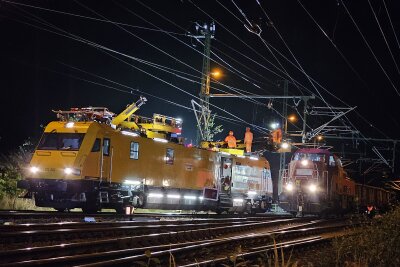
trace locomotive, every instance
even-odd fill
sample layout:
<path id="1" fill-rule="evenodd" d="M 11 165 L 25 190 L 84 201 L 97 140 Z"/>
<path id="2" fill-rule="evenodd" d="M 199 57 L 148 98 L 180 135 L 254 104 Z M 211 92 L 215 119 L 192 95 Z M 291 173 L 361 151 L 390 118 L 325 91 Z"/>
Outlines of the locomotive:
<path id="1" fill-rule="evenodd" d="M 389 203 L 391 196 L 390 192 L 381 188 L 358 184 L 349 178 L 342 165 L 340 158 L 326 149 L 308 148 L 304 148 L 296 151 L 293 155 L 288 167 L 283 174 L 283 189 L 279 196 L 281 208 L 293 214 L 302 215 L 306 213 L 311 214 L 325 215 L 330 214 L 341 214 L 362 209 L 368 205 L 374 205 L 381 208 Z"/>
<path id="2" fill-rule="evenodd" d="M 185 146 L 181 137 L 182 123 L 181 119 L 154 114 L 152 118 L 148 118 L 134 114 L 147 100 L 142 97 L 137 101 L 128 106 L 124 111 L 117 115 L 104 108 L 92 108 L 72 109 L 68 111 L 55 111 L 59 120 L 51 122 L 47 125 L 32 157 L 27 176 L 18 183 L 18 187 L 26 190 L 26 197 L 34 197 L 36 206 L 53 208 L 59 211 L 64 211 L 75 208 L 81 208 L 84 212 L 93 213 L 105 208 L 114 209 L 119 213 L 123 213 L 127 207 L 185 210 L 212 210 L 218 212 L 250 212 L 267 210 L 272 194 L 272 183 L 269 163 L 265 158 L 257 155 L 244 153 L 243 148 L 232 149 L 219 147 L 208 142 L 202 148 Z"/>

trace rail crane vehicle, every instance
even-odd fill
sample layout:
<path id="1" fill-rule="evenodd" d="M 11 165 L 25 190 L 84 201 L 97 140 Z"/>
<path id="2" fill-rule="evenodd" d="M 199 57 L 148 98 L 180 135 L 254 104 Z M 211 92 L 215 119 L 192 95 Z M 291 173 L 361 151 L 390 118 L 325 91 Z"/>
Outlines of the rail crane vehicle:
<path id="1" fill-rule="evenodd" d="M 93 213 L 105 208 L 114 209 L 121 214 L 127 207 L 190 210 L 212 210 L 218 212 L 244 212 L 265 211 L 272 196 L 272 183 L 269 163 L 265 158 L 258 155 L 245 153 L 241 148 L 232 149 L 212 146 L 189 147 L 184 145 L 182 136 L 182 120 L 154 113 L 152 119 L 134 114 L 147 100 L 142 96 L 138 101 L 128 106 L 124 111 L 117 115 L 102 107 L 75 108 L 68 111 L 55 110 L 58 120 L 50 122 L 46 127 L 33 155 L 26 178 L 18 182 L 18 187 L 26 189 L 26 197 L 33 197 L 37 206 L 50 207 L 62 211 L 80 207 L 84 212 Z"/>

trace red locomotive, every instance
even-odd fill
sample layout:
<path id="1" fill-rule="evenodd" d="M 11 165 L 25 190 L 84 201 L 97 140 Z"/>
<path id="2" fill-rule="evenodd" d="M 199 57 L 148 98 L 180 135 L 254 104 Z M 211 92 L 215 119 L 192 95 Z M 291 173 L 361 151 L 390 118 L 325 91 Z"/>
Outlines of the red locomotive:
<path id="1" fill-rule="evenodd" d="M 282 189 L 279 193 L 280 206 L 285 210 L 294 214 L 316 214 L 320 215 L 333 214 L 342 214 L 347 212 L 354 211 L 358 208 L 364 209 L 368 205 L 373 205 L 377 207 L 383 207 L 388 204 L 390 197 L 390 192 L 381 188 L 357 184 L 347 176 L 347 172 L 345 171 L 339 158 L 327 149 L 305 148 L 299 150 L 294 153 L 287 170 L 284 171 Z"/>

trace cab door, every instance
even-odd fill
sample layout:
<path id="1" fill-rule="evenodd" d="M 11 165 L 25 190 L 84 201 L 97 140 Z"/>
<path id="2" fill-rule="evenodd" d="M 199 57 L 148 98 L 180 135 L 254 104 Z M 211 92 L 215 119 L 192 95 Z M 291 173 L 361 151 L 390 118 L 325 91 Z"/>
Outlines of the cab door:
<path id="1" fill-rule="evenodd" d="M 221 160 L 221 166 L 220 185 L 220 192 L 222 193 L 229 194 L 231 193 L 231 189 L 233 185 L 232 176 L 232 159 L 230 158 L 222 157 Z"/>
<path id="2" fill-rule="evenodd" d="M 101 163 L 100 161 L 102 156 L 101 155 L 102 151 L 101 146 L 101 138 L 96 138 L 90 152 L 87 156 L 85 160 L 85 163 L 82 172 L 83 176 L 87 177 L 88 178 L 92 178 L 99 179 L 100 177 L 100 167 Z"/>
<path id="3" fill-rule="evenodd" d="M 102 148 L 102 152 L 100 162 L 100 180 L 103 182 L 111 182 L 111 163 L 112 153 L 111 140 L 109 137 L 105 137 L 104 139 L 103 137 Z"/>

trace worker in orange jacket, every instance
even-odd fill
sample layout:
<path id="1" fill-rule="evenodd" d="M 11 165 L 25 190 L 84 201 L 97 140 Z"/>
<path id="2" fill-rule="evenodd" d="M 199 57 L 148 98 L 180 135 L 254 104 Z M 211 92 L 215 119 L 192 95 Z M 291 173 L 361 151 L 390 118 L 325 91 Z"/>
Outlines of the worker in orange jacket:
<path id="1" fill-rule="evenodd" d="M 251 151 L 252 144 L 253 138 L 253 133 L 251 132 L 249 127 L 246 127 L 245 137 L 244 138 L 244 142 L 246 149 L 246 153 L 250 153 Z"/>
<path id="2" fill-rule="evenodd" d="M 236 139 L 233 134 L 233 131 L 229 131 L 229 135 L 225 138 L 225 142 L 227 142 L 228 146 L 228 148 L 236 148 Z"/>

